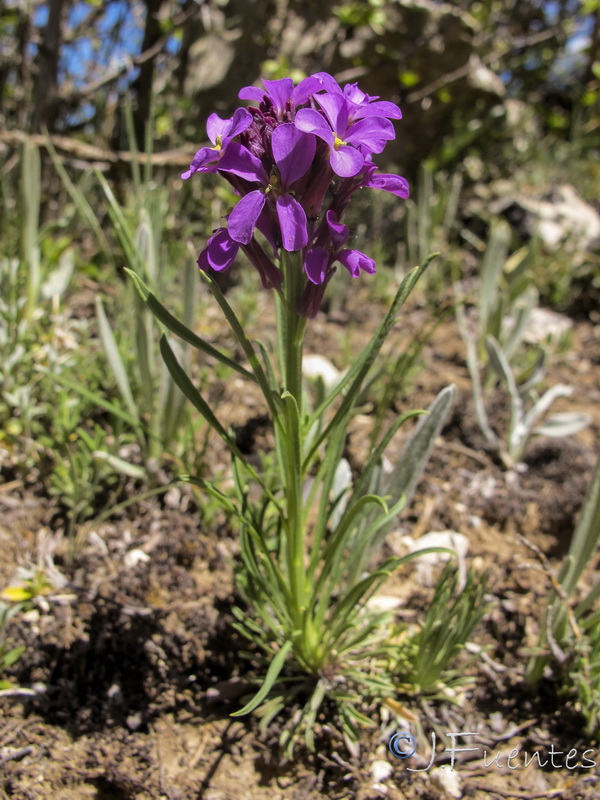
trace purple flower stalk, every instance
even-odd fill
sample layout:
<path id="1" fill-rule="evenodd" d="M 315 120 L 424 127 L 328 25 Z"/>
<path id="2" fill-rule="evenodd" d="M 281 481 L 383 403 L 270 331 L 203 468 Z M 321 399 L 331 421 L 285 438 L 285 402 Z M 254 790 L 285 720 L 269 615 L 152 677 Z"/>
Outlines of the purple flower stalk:
<path id="1" fill-rule="evenodd" d="M 224 176 L 240 199 L 226 217 L 226 224 L 214 231 L 197 261 L 201 270 L 228 270 L 241 248 L 260 274 L 263 286 L 280 289 L 283 279 L 282 263 L 286 253 L 298 253 L 298 269 L 304 269 L 303 288 L 299 295 L 296 310 L 303 316 L 315 316 L 326 286 L 340 263 L 355 278 L 362 272 L 375 273 L 374 259 L 357 250 L 345 247 L 352 235 L 341 219 L 355 191 L 364 188 L 379 189 L 407 199 L 409 192 L 407 181 L 399 175 L 378 173 L 372 156 L 381 153 L 388 142 L 396 137 L 391 120 L 401 119 L 401 110 L 393 103 L 368 96 L 352 83 L 341 88 L 328 73 L 316 73 L 295 86 L 290 78 L 263 82 L 264 88 L 244 87 L 238 96 L 253 103 L 248 109 L 238 108 L 230 119 L 224 120 L 214 114 L 207 120 L 207 134 L 212 146 L 201 147 L 182 178 L 186 179 L 196 172 L 213 172 Z"/>

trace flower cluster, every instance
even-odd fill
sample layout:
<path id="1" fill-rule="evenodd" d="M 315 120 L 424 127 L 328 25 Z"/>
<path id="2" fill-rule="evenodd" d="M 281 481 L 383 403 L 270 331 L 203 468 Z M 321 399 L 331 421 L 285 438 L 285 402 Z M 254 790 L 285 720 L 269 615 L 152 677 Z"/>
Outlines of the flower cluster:
<path id="1" fill-rule="evenodd" d="M 238 108 L 230 119 L 224 120 L 214 113 L 207 120 L 207 133 L 212 145 L 200 148 L 183 178 L 187 179 L 196 172 L 217 172 L 227 179 L 241 199 L 226 217 L 226 225 L 214 231 L 198 260 L 201 269 L 225 270 L 234 262 L 240 247 L 258 271 L 265 287 L 280 288 L 283 278 L 281 263 L 284 252 L 300 252 L 307 281 L 297 311 L 305 316 L 316 315 L 326 285 L 335 271 L 335 262 L 342 264 L 354 278 L 362 272 L 375 273 L 375 262 L 359 250 L 346 248 L 351 232 L 341 220 L 354 192 L 362 188 L 380 189 L 404 198 L 408 197 L 408 183 L 399 175 L 378 173 L 373 159 L 395 135 L 391 120 L 402 118 L 398 105 L 364 94 L 355 83 L 340 87 L 333 77 L 325 73 L 317 73 L 294 85 L 290 78 L 263 82 L 264 89 L 245 86 L 238 96 L 253 103 L 248 109 Z M 262 236 L 267 249 L 256 238 L 257 230 Z"/>

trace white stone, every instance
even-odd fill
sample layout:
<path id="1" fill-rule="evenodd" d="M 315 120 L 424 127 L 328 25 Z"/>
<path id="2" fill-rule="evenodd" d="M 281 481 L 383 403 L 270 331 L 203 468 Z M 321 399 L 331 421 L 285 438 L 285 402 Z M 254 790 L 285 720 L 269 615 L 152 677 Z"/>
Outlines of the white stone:
<path id="1" fill-rule="evenodd" d="M 370 610 L 381 611 L 391 611 L 401 606 L 403 601 L 400 597 L 385 595 L 375 595 L 367 601 L 367 606 Z"/>
<path id="2" fill-rule="evenodd" d="M 466 564 L 465 560 L 469 547 L 469 543 L 467 537 L 455 531 L 448 530 L 439 532 L 430 532 L 415 540 L 409 537 L 404 537 L 402 541 L 410 553 L 414 553 L 431 548 L 442 548 L 453 551 L 457 557 L 459 577 L 459 587 L 463 588 L 466 577 Z M 417 577 L 423 584 L 431 586 L 435 583 L 434 572 L 436 566 L 447 563 L 452 556 L 449 552 L 433 552 L 417 556 L 413 560 L 417 567 Z"/>
<path id="3" fill-rule="evenodd" d="M 138 547 L 127 552 L 124 557 L 124 563 L 127 568 L 134 568 L 137 564 L 147 562 L 150 558 L 150 556 Z"/>
<path id="4" fill-rule="evenodd" d="M 543 344 L 550 340 L 557 341 L 566 333 L 573 328 L 573 324 L 572 320 L 564 315 L 558 313 L 551 310 L 537 307 L 532 309 L 523 340 L 531 344 Z"/>
<path id="5" fill-rule="evenodd" d="M 460 777 L 456 770 L 449 767 L 444 766 L 435 768 L 431 771 L 430 776 L 432 782 L 436 785 L 444 792 L 446 796 L 459 799 L 463 796 Z"/>
<path id="6" fill-rule="evenodd" d="M 303 373 L 306 378 L 313 379 L 321 378 L 326 388 L 330 389 L 337 384 L 342 376 L 342 373 L 326 358 L 318 354 L 309 354 L 304 356 L 303 361 Z"/>
<path id="7" fill-rule="evenodd" d="M 381 760 L 377 760 L 371 763 L 371 774 L 376 783 L 382 783 L 390 778 L 393 773 L 393 766 L 387 761 Z"/>
<path id="8" fill-rule="evenodd" d="M 492 213 L 501 213 L 512 206 L 516 206 L 525 214 L 524 227 L 531 236 L 537 234 L 545 245 L 551 249 L 557 249 L 567 242 L 582 250 L 595 250 L 600 248 L 600 214 L 580 197 L 573 186 L 565 183 L 552 190 L 548 197 L 540 198 L 522 196 L 503 196 L 489 206 Z"/>

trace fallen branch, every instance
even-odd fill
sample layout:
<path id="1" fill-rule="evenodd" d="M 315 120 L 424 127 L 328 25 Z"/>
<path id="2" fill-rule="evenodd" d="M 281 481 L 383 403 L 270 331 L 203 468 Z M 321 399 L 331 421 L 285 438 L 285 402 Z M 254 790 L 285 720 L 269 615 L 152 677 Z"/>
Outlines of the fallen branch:
<path id="1" fill-rule="evenodd" d="M 143 164 L 149 161 L 154 166 L 188 166 L 197 149 L 181 148 L 148 155 L 142 152 L 132 151 L 113 151 L 85 143 L 73 138 L 52 134 L 49 138 L 56 150 L 87 162 L 93 162 L 96 166 L 100 163 L 106 165 L 137 162 Z M 22 131 L 0 131 L 0 143 L 4 143 L 10 146 L 17 146 L 27 142 L 40 147 L 47 147 L 48 138 L 41 134 L 29 134 Z"/>

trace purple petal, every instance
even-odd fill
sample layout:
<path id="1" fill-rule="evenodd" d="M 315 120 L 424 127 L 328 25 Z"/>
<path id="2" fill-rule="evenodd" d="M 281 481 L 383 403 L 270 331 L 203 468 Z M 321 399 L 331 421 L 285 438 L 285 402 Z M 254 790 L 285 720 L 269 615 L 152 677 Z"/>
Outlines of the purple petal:
<path id="1" fill-rule="evenodd" d="M 358 174 L 364 165 L 364 158 L 357 149 L 349 146 L 342 146 L 338 149 L 331 149 L 330 154 L 330 163 L 334 172 L 341 177 L 352 177 Z"/>
<path id="2" fill-rule="evenodd" d="M 228 220 L 229 232 L 232 239 L 236 242 L 243 244 L 248 244 L 252 238 L 255 227 L 266 200 L 265 194 L 261 190 L 257 190 L 250 193 L 241 199 L 231 213 Z"/>
<path id="3" fill-rule="evenodd" d="M 231 173 L 251 182 L 258 181 L 266 186 L 268 183 L 268 177 L 259 159 L 255 156 L 246 148 L 235 141 L 231 141 L 219 162 L 218 170 Z"/>
<path id="4" fill-rule="evenodd" d="M 326 214 L 326 223 L 328 227 L 330 239 L 335 249 L 337 250 L 349 239 L 349 230 L 347 225 L 338 222 L 336 214 L 330 209 Z"/>
<path id="5" fill-rule="evenodd" d="M 361 142 L 359 146 L 360 151 L 365 155 L 369 155 L 381 153 L 385 148 L 387 144 L 387 140 L 381 139 L 382 140 L 372 139 L 365 142 Z"/>
<path id="6" fill-rule="evenodd" d="M 220 272 L 229 268 L 234 261 L 238 253 L 239 245 L 232 240 L 226 228 L 220 228 L 208 239 L 207 246 L 200 254 L 197 262 L 199 267 L 204 271 L 208 271 L 209 268 Z"/>
<path id="7" fill-rule="evenodd" d="M 343 89 L 343 93 L 345 96 L 351 103 L 359 105 L 369 102 L 369 96 L 362 91 L 355 82 L 354 84 L 346 84 Z"/>
<path id="8" fill-rule="evenodd" d="M 236 136 L 247 129 L 251 125 L 253 118 L 251 114 L 244 108 L 237 108 L 231 120 L 231 127 L 226 135 L 231 138 Z"/>
<path id="9" fill-rule="evenodd" d="M 290 101 L 293 89 L 293 82 L 291 78 L 284 78 L 277 80 L 264 80 L 262 81 L 266 89 L 267 94 L 271 99 L 278 113 L 283 112 L 287 103 Z"/>
<path id="10" fill-rule="evenodd" d="M 273 132 L 271 140 L 274 159 L 279 169 L 282 181 L 282 188 L 285 192 L 295 181 L 304 176 L 311 164 L 315 154 L 316 146 L 316 141 L 313 135 L 298 130 L 292 122 L 278 125 Z"/>
<path id="11" fill-rule="evenodd" d="M 301 109 L 296 115 L 294 123 L 299 130 L 308 133 L 312 133 L 324 140 L 333 148 L 335 138 L 331 129 L 323 115 L 313 109 Z"/>
<path id="12" fill-rule="evenodd" d="M 402 177 L 395 174 L 375 174 L 371 172 L 370 176 L 363 182 L 362 186 L 386 191 L 404 199 L 409 198 L 409 183 Z"/>
<path id="13" fill-rule="evenodd" d="M 387 140 L 395 139 L 395 131 L 392 123 L 383 117 L 374 116 L 362 119 L 352 125 L 348 130 L 345 138 L 347 142 L 363 148 L 371 152 L 380 152 L 384 148 L 380 145 Z"/>
<path id="14" fill-rule="evenodd" d="M 394 119 L 402 119 L 402 113 L 399 107 L 394 103 L 387 101 L 377 101 L 366 104 L 360 104 L 352 108 L 351 117 L 357 119 L 369 116 L 379 116 Z"/>
<path id="15" fill-rule="evenodd" d="M 248 86 L 241 89 L 238 94 L 238 98 L 246 100 L 252 100 L 258 103 L 262 102 L 265 96 L 265 91 L 257 87 L 252 86 Z"/>
<path id="16" fill-rule="evenodd" d="M 320 72 L 316 73 L 309 77 L 318 79 L 321 85 L 322 89 L 330 93 L 334 92 L 342 93 L 342 89 L 334 78 L 329 74 L 325 72 Z"/>
<path id="17" fill-rule="evenodd" d="M 206 172 L 210 171 L 214 173 L 215 169 L 207 169 L 205 165 L 213 164 L 219 160 L 219 152 L 210 147 L 204 147 L 198 150 L 191 163 L 189 170 L 181 174 L 182 179 L 186 180 L 193 174 L 198 171 Z"/>
<path id="18" fill-rule="evenodd" d="M 352 277 L 358 277 L 361 270 L 373 275 L 376 270 L 376 265 L 375 261 L 361 252 L 356 250 L 347 249 L 339 251 L 336 255 L 336 258 L 349 272 Z"/>
<path id="19" fill-rule="evenodd" d="M 227 135 L 231 127 L 232 119 L 222 119 L 215 112 L 208 117 L 206 124 L 207 135 L 212 143 L 216 144 L 218 136 L 222 138 Z"/>
<path id="20" fill-rule="evenodd" d="M 308 278 L 314 284 L 322 284 L 325 278 L 329 264 L 329 256 L 325 249 L 321 247 L 316 247 L 309 250 L 306 254 L 304 260 L 304 268 Z"/>
<path id="21" fill-rule="evenodd" d="M 293 107 L 296 107 L 305 103 L 311 95 L 323 90 L 326 88 L 323 84 L 323 80 L 317 75 L 313 75 L 302 80 L 294 89 L 292 93 L 291 99 Z M 334 79 L 328 76 L 333 81 Z"/>
<path id="22" fill-rule="evenodd" d="M 345 97 L 340 93 L 328 93 L 321 95 L 317 95 L 315 98 L 323 110 L 335 134 L 341 139 L 345 139 L 345 135 L 348 124 L 348 105 Z"/>
<path id="23" fill-rule="evenodd" d="M 303 208 L 289 193 L 277 198 L 276 204 L 277 214 L 281 228 L 282 242 L 283 247 L 286 251 L 291 252 L 300 250 L 306 246 L 308 241 L 307 226 L 307 219 Z"/>

